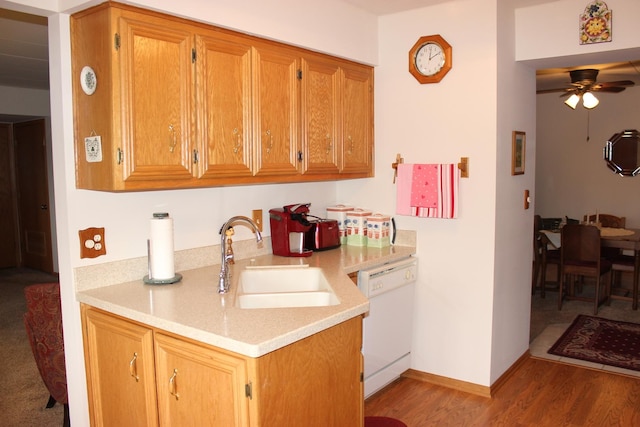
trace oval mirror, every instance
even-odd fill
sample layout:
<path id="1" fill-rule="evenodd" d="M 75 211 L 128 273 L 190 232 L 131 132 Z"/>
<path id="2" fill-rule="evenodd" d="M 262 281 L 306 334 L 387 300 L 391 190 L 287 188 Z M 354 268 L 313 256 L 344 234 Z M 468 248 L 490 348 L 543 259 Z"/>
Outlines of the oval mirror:
<path id="1" fill-rule="evenodd" d="M 640 142 L 640 133 L 636 130 L 626 130 L 622 132 L 614 134 L 606 143 L 604 150 L 604 158 L 608 167 L 621 176 L 635 176 L 640 173 L 640 162 L 638 146 Z"/>

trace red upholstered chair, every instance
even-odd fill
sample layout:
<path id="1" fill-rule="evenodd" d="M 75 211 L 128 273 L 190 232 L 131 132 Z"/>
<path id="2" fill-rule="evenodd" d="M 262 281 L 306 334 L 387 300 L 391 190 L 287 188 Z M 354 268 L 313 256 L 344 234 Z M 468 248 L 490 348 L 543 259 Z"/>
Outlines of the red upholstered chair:
<path id="1" fill-rule="evenodd" d="M 24 322 L 29 340 L 39 372 L 50 394 L 50 398 L 46 408 L 52 408 L 56 401 L 64 405 L 64 413 L 63 426 L 69 426 L 69 415 L 64 350 L 60 293 L 59 283 L 42 283 L 25 287 L 24 292 L 26 300 L 27 311 L 24 315 Z"/>

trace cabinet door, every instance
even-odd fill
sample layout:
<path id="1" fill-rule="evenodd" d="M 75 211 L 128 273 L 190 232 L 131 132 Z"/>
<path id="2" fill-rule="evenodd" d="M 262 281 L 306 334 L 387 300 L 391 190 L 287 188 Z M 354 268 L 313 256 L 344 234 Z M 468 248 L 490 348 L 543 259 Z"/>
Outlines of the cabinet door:
<path id="1" fill-rule="evenodd" d="M 354 64 L 342 65 L 343 75 L 342 81 L 343 93 L 343 120 L 342 143 L 342 173 L 364 174 L 368 176 L 373 176 L 373 72 L 371 67 Z"/>
<path id="2" fill-rule="evenodd" d="M 303 59 L 302 76 L 302 118 L 303 174 L 323 173 L 336 174 L 340 171 L 338 167 L 339 139 L 339 88 L 340 70 L 338 64 L 324 57 L 307 56 Z"/>
<path id="3" fill-rule="evenodd" d="M 105 313 L 83 307 L 84 315 L 85 364 L 86 362 L 90 413 L 93 426 L 157 426 L 156 390 L 155 383 L 153 347 L 153 336 L 151 330 Z"/>
<path id="4" fill-rule="evenodd" d="M 149 181 L 163 181 L 166 188 L 167 182 L 193 179 L 192 169 L 193 101 L 193 72 L 192 55 L 194 36 L 187 26 L 171 20 L 124 11 L 119 23 L 120 39 L 120 62 L 122 101 L 122 132 L 124 181 L 146 181 L 151 189 L 155 184 Z M 177 182 L 176 186 L 184 185 Z"/>
<path id="5" fill-rule="evenodd" d="M 259 381 L 255 389 L 259 396 L 259 426 L 361 426 L 363 421 L 363 388 L 361 380 L 362 372 L 362 317 L 356 317 L 260 357 L 257 361 L 258 365 Z"/>
<path id="6" fill-rule="evenodd" d="M 155 337 L 156 365 L 160 426 L 249 426 L 249 404 L 245 392 L 245 384 L 248 384 L 246 360 L 206 347 L 158 333 Z"/>
<path id="7" fill-rule="evenodd" d="M 254 124 L 254 149 L 256 157 L 256 176 L 282 176 L 298 174 L 299 129 L 298 125 L 299 97 L 299 86 L 298 73 L 300 65 L 299 53 L 280 46 L 275 46 L 265 43 L 255 43 L 254 70 Z"/>
<path id="8" fill-rule="evenodd" d="M 251 159 L 251 46 L 247 39 L 218 32 L 213 31 L 197 37 L 197 78 L 196 76 L 199 147 L 199 178 L 222 179 L 232 177 L 248 177 L 252 176 Z"/>

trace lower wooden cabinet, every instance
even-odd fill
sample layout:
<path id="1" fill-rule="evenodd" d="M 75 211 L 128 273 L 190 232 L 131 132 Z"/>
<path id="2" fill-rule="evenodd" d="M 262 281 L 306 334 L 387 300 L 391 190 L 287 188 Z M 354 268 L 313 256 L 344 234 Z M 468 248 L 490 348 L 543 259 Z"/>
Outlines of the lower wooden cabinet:
<path id="1" fill-rule="evenodd" d="M 363 426 L 362 353 L 362 317 L 354 318 L 258 358 L 251 358 L 158 330 L 88 306 L 82 305 L 82 313 L 90 413 L 92 426 L 132 425 L 141 426 L 179 426 L 183 425 L 206 426 Z"/>
<path id="2" fill-rule="evenodd" d="M 83 328 L 85 355 L 85 362 L 87 371 L 88 394 L 90 405 L 90 415 L 93 426 L 158 426 L 153 340 L 153 333 L 151 329 L 107 314 L 102 311 L 83 308 Z"/>

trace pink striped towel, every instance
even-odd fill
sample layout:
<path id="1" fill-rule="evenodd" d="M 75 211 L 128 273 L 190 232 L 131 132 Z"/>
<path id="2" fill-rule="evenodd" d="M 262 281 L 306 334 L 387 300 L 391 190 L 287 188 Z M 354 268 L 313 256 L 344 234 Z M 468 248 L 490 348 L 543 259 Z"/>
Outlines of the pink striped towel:
<path id="1" fill-rule="evenodd" d="M 414 186 L 414 180 L 422 175 L 415 175 L 416 165 L 408 164 L 398 164 L 396 214 L 409 216 L 452 219 L 457 218 L 458 210 L 458 186 L 459 172 L 456 164 L 419 165 L 424 168 L 435 167 L 436 194 L 425 196 L 424 186 Z M 436 206 L 426 207 L 420 201 L 430 197 L 435 197 Z"/>

